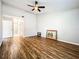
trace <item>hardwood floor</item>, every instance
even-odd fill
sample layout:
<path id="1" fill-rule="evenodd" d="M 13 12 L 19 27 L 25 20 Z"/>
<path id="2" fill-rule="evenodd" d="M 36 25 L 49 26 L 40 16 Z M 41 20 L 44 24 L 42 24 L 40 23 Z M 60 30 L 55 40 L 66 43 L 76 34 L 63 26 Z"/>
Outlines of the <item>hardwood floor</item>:
<path id="1" fill-rule="evenodd" d="M 50 39 L 48 39 L 37 37 L 21 38 L 23 37 L 16 37 L 14 38 L 9 38 L 5 40 L 7 41 L 4 41 L 0 48 L 0 59 L 79 59 L 79 46 L 69 44 L 62 42 L 57 41 Z"/>

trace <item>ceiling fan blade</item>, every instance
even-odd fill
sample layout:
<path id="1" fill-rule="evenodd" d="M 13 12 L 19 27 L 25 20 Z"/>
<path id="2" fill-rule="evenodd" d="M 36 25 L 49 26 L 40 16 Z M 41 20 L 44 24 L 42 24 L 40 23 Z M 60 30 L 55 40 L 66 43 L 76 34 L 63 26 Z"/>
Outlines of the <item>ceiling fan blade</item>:
<path id="1" fill-rule="evenodd" d="M 27 6 L 33 7 L 35 6 L 29 5 Z"/>
<path id="2" fill-rule="evenodd" d="M 36 10 L 34 9 L 33 7 L 32 11 Z"/>
<path id="3" fill-rule="evenodd" d="M 38 8 L 45 8 L 45 6 L 38 6 Z"/>
<path id="4" fill-rule="evenodd" d="M 40 11 L 42 10 L 38 9 L 39 12 L 42 12 Z"/>

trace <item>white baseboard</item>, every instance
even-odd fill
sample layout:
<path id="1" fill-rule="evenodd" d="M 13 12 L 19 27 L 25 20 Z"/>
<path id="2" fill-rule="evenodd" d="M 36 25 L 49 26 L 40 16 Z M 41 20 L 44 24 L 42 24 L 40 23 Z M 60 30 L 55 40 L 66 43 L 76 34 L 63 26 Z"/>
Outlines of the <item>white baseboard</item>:
<path id="1" fill-rule="evenodd" d="M 0 45 L 1 47 L 1 43 L 0 41 Z"/>
<path id="2" fill-rule="evenodd" d="M 37 36 L 35 35 L 33 36 L 23 36 L 26 37 L 32 37 Z"/>
<path id="3" fill-rule="evenodd" d="M 60 41 L 65 42 L 71 44 L 78 45 L 79 47 L 79 44 L 77 43 L 67 41 L 61 40 L 57 40 Z"/>

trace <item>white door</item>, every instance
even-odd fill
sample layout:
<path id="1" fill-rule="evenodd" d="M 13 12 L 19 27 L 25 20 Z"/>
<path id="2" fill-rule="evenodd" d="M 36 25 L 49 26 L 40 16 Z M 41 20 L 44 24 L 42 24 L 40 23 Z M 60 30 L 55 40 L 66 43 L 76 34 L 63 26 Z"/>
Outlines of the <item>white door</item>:
<path id="1" fill-rule="evenodd" d="M 3 38 L 13 37 L 12 36 L 12 20 L 8 19 L 10 20 L 6 20 L 6 18 L 4 21 L 4 18 L 2 22 L 3 26 Z"/>

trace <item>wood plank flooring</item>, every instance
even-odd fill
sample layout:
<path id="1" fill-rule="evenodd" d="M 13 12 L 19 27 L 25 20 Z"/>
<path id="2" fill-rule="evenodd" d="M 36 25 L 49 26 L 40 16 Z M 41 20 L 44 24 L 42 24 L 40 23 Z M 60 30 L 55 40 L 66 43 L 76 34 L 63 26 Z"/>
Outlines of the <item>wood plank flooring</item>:
<path id="1" fill-rule="evenodd" d="M 20 37 L 16 37 L 14 38 L 9 38 L 4 41 L 3 42 L 0 48 L 0 59 L 79 59 L 79 46 L 69 44 L 62 42 L 56 41 L 51 39 L 47 39 L 38 37 L 32 37 L 26 38 Z"/>

